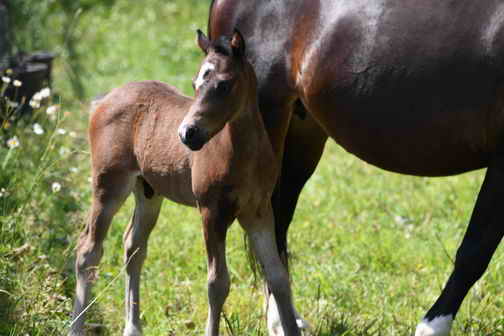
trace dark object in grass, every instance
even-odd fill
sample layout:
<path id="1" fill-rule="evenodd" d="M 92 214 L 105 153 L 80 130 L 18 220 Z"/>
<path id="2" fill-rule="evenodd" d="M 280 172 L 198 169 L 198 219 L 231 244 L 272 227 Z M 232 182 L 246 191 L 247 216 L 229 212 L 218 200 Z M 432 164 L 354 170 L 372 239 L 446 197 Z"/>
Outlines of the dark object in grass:
<path id="1" fill-rule="evenodd" d="M 4 95 L 9 101 L 18 103 L 19 105 L 13 116 L 13 121 L 27 113 L 31 113 L 32 109 L 29 103 L 34 94 L 45 87 L 51 87 L 51 82 L 52 62 L 56 55 L 49 52 L 41 52 L 29 53 L 20 52 L 9 58 L 7 67 L 1 71 L 3 75 L 11 78 L 11 82 L 6 89 Z M 21 81 L 22 85 L 19 87 L 15 87 L 11 84 L 14 79 Z M 6 72 L 8 69 L 13 72 L 7 74 Z"/>

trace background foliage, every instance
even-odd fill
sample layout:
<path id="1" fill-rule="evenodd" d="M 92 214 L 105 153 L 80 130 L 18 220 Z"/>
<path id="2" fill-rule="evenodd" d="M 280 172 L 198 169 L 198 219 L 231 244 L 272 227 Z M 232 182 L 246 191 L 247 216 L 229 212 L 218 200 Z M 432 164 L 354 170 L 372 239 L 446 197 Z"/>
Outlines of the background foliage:
<path id="1" fill-rule="evenodd" d="M 202 57 L 194 42 L 196 27 L 205 29 L 209 1 L 197 0 L 93 1 L 15 0 L 14 21 L 16 48 L 29 51 L 44 49 L 57 52 L 54 77 L 54 94 L 38 111 L 13 129 L 1 130 L 19 138 L 20 146 L 10 151 L 10 157 L 0 173 L 0 335 L 65 335 L 73 298 L 73 257 L 76 238 L 83 225 L 89 203 L 89 170 L 86 138 L 87 100 L 129 81 L 147 79 L 163 80 L 191 94 L 190 82 Z M 316 173 L 303 192 L 290 234 L 294 290 L 297 308 L 313 325 L 315 335 L 411 335 L 416 324 L 437 296 L 452 267 L 452 259 L 465 229 L 482 177 L 482 171 L 449 178 L 430 179 L 402 176 L 381 171 L 362 162 L 330 143 Z M 195 210 L 165 202 L 161 217 L 152 236 L 142 284 L 142 317 L 146 335 L 202 335 L 206 315 L 206 267 L 199 218 Z M 236 224 L 230 231 L 228 249 L 232 286 L 225 312 L 227 322 L 223 324 L 223 333 L 230 335 L 265 335 L 260 286 L 256 286 L 247 263 L 240 228 Z M 118 335 L 123 325 L 123 281 L 112 281 L 122 268 L 122 233 L 132 213 L 132 203 L 130 199 L 117 216 L 110 230 L 95 292 L 103 295 L 92 308 L 89 318 L 91 334 Z M 455 326 L 454 335 L 502 335 L 504 331 L 503 306 L 503 249 L 499 249 L 487 273 L 466 299 Z M 6 161 L 9 150 L 4 142 L 0 146 L 0 164 Z M 60 108 L 56 117 L 47 113 L 46 106 L 57 104 Z M 35 122 L 45 131 L 41 134 L 35 133 Z"/>

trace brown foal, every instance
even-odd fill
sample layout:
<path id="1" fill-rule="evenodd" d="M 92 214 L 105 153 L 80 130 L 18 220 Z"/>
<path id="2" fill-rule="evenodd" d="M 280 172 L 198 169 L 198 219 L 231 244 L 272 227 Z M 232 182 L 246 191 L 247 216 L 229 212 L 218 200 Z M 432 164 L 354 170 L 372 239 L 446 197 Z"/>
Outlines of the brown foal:
<path id="1" fill-rule="evenodd" d="M 253 251 L 263 268 L 266 280 L 277 303 L 283 329 L 287 335 L 301 335 L 296 322 L 287 272 L 277 253 L 274 222 L 270 199 L 278 176 L 278 166 L 257 105 L 256 77 L 252 67 L 245 59 L 245 46 L 242 36 L 236 30 L 230 39 L 225 37 L 211 42 L 198 30 L 198 43 L 206 55 L 194 84 L 196 91 L 195 99 L 183 95 L 173 87 L 156 81 L 130 83 L 112 91 L 93 105 L 89 129 L 92 165 L 92 207 L 86 227 L 79 240 L 76 261 L 77 284 L 71 335 L 83 335 L 84 311 L 89 300 L 90 290 L 103 250 L 103 243 L 113 216 L 133 190 L 136 202 L 133 218 L 124 235 L 126 270 L 126 322 L 124 336 L 141 335 L 139 316 L 139 284 L 141 268 L 146 256 L 148 238 L 157 220 L 163 197 L 184 205 L 197 207 L 202 215 L 204 236 L 208 258 L 208 287 L 209 309 L 205 335 L 218 336 L 221 310 L 229 291 L 229 278 L 225 256 L 225 240 L 228 227 L 237 218 L 249 237 Z"/>

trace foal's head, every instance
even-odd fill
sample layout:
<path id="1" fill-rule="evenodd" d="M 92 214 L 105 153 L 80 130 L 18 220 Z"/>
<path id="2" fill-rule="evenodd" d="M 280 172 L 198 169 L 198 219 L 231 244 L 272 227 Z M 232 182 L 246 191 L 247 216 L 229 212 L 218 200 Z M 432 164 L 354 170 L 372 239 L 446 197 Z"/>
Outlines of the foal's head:
<path id="1" fill-rule="evenodd" d="M 247 105 L 254 102 L 249 99 L 252 94 L 255 99 L 256 92 L 255 87 L 255 75 L 251 66 L 247 61 L 245 55 L 245 44 L 242 36 L 236 29 L 231 37 L 223 36 L 213 41 L 210 40 L 198 29 L 198 45 L 206 55 L 202 63 L 197 76 L 192 82 L 196 93 L 195 99 L 188 113 L 181 124 L 178 130 L 181 141 L 192 150 L 198 150 L 224 127 L 226 123 L 234 120 Z"/>

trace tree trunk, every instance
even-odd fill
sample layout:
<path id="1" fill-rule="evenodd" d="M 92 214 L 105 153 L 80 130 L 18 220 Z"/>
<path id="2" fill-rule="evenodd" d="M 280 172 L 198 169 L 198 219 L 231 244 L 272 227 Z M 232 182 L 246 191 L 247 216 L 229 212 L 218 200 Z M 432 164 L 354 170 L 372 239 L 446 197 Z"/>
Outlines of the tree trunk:
<path id="1" fill-rule="evenodd" d="M 7 0 L 0 0 L 0 70 L 3 69 L 7 66 L 7 62 L 10 51 L 9 31 L 8 18 Z"/>

